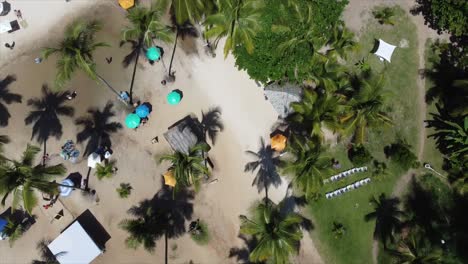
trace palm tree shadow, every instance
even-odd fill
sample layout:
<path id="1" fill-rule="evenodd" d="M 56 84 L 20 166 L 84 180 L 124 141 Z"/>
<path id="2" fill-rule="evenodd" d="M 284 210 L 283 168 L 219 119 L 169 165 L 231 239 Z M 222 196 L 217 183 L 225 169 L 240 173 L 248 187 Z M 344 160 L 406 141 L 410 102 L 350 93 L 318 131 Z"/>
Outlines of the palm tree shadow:
<path id="1" fill-rule="evenodd" d="M 249 260 L 249 255 L 251 251 L 253 251 L 258 243 L 258 239 L 254 237 L 247 238 L 247 237 L 241 234 L 238 237 L 244 242 L 244 246 L 242 247 L 235 247 L 230 249 L 229 253 L 228 258 L 235 258 L 236 263 L 254 263 Z"/>
<path id="2" fill-rule="evenodd" d="M 57 264 L 59 263 L 56 258 L 57 256 L 66 254 L 66 252 L 61 252 L 56 255 L 55 255 L 49 250 L 48 246 L 52 241 L 52 240 L 45 238 L 43 238 L 37 243 L 36 248 L 39 252 L 40 260 L 35 259 L 30 263 L 35 264 Z"/>
<path id="3" fill-rule="evenodd" d="M 276 188 L 281 185 L 282 181 L 281 177 L 278 172 L 276 167 L 280 165 L 280 161 L 279 157 L 270 145 L 265 145 L 265 142 L 263 138 L 261 138 L 261 144 L 260 149 L 256 152 L 250 151 L 246 151 L 246 153 L 256 158 L 256 160 L 251 162 L 247 163 L 244 168 L 244 172 L 253 172 L 257 171 L 256 175 L 252 183 L 252 186 L 256 186 L 259 192 L 265 190 L 266 194 L 266 198 L 268 199 L 268 188 L 272 185 Z"/>
<path id="4" fill-rule="evenodd" d="M 110 119 L 116 115 L 112 110 L 113 104 L 108 102 L 102 111 L 95 108 L 91 108 L 87 111 L 88 115 L 83 117 L 78 118 L 74 124 L 83 126 L 83 130 L 77 134 L 77 142 L 79 143 L 83 142 L 87 140 L 87 142 L 83 156 L 85 156 L 93 152 L 100 146 L 105 146 L 111 148 L 112 144 L 110 136 L 111 134 L 116 132 L 122 128 L 122 125 L 118 122 L 109 122 Z"/>
<path id="5" fill-rule="evenodd" d="M 62 125 L 59 118 L 59 114 L 70 117 L 74 116 L 74 111 L 73 107 L 62 105 L 68 100 L 66 92 L 54 92 L 49 90 L 45 83 L 42 87 L 42 98 L 32 98 L 27 101 L 27 104 L 35 110 L 30 111 L 25 120 L 25 124 L 29 125 L 34 122 L 31 139 L 36 138 L 39 143 L 44 144 L 44 155 L 46 152 L 46 142 L 51 136 L 56 138 L 58 141 L 61 137 L 63 132 L 62 129 Z"/>
<path id="6" fill-rule="evenodd" d="M 222 113 L 221 109 L 218 105 L 217 107 L 213 107 L 211 108 L 206 112 L 201 112 L 202 115 L 202 119 L 200 123 L 205 139 L 210 138 L 210 141 L 211 139 L 213 145 L 215 144 L 218 134 L 224 130 L 224 125 L 221 119 L 221 115 Z"/>
<path id="7" fill-rule="evenodd" d="M 188 54 L 198 54 L 197 44 L 196 37 L 197 39 L 200 35 L 200 34 L 196 27 L 193 25 L 188 21 L 180 25 L 176 22 L 176 18 L 173 12 L 171 12 L 171 17 L 170 17 L 173 28 L 174 29 L 179 32 L 178 33 L 179 37 L 181 37 L 181 44 L 180 46 L 185 53 Z"/>
<path id="8" fill-rule="evenodd" d="M 300 207 L 304 207 L 308 204 L 306 199 L 305 196 L 300 196 L 288 195 L 280 202 L 281 204 L 281 208 L 280 212 L 284 214 L 295 213 L 297 214 L 302 218 L 301 227 L 307 231 L 312 231 L 315 227 L 312 221 L 302 215 L 297 213 L 298 212 Z"/>
<path id="9" fill-rule="evenodd" d="M 10 91 L 8 87 L 9 85 L 15 81 L 16 81 L 16 77 L 13 75 L 7 75 L 4 79 L 0 81 L 0 126 L 7 126 L 8 124 L 9 119 L 11 116 L 7 108 L 4 103 L 8 104 L 8 105 L 12 103 L 21 103 L 22 101 L 22 96 L 18 94 L 12 93 Z"/>
<path id="10" fill-rule="evenodd" d="M 123 67 L 126 68 L 134 61 L 136 60 L 137 56 L 141 55 L 140 54 L 140 48 L 137 41 L 132 40 L 128 40 L 126 41 L 122 41 L 119 43 L 119 47 L 121 47 L 127 43 L 128 43 L 131 45 L 131 49 L 130 53 L 125 56 L 122 62 Z"/>

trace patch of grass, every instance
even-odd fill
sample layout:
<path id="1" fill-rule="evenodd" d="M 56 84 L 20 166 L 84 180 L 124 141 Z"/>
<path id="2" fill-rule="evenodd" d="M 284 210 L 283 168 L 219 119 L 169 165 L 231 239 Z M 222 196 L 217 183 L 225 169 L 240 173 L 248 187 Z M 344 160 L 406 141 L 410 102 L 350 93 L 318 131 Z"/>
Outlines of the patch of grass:
<path id="1" fill-rule="evenodd" d="M 207 224 L 203 221 L 199 221 L 197 230 L 191 232 L 191 237 L 197 244 L 201 245 L 205 245 L 209 242 L 210 238 L 210 236 Z"/>
<path id="2" fill-rule="evenodd" d="M 332 199 L 321 199 L 311 204 L 309 209 L 316 227 L 312 235 L 325 262 L 338 264 L 342 263 L 351 264 L 372 263 L 372 245 L 375 222 L 365 222 L 363 217 L 374 209 L 369 203 L 370 197 L 385 193 L 390 196 L 398 179 L 405 171 L 396 164 L 386 159 L 383 150 L 384 146 L 394 143 L 397 138 L 404 138 L 412 147 L 412 151 L 416 152 L 419 129 L 417 92 L 418 62 L 416 28 L 401 8 L 395 7 L 394 26 L 381 26 L 371 19 L 359 40 L 360 49 L 346 62 L 351 66 L 366 56 L 374 75 L 384 74 L 386 78 L 385 90 L 391 93 L 390 99 L 387 103 L 386 109 L 394 122 L 394 126 L 375 129 L 369 133 L 367 142 L 365 146 L 376 160 L 387 162 L 388 170 L 388 175 L 382 179 L 374 180 L 367 185 Z M 383 63 L 374 55 L 370 53 L 374 45 L 374 40 L 379 38 L 397 46 L 404 45 L 404 48 L 398 47 L 393 54 L 391 63 Z M 334 158 L 339 160 L 342 165 L 340 172 L 353 167 L 347 156 L 347 146 L 342 143 L 334 147 L 331 151 Z M 355 174 L 337 182 L 326 184 L 324 188 L 324 193 L 347 185 L 358 180 L 371 176 L 370 172 Z M 342 223 L 346 228 L 346 234 L 340 239 L 335 239 L 332 229 L 333 221 Z"/>

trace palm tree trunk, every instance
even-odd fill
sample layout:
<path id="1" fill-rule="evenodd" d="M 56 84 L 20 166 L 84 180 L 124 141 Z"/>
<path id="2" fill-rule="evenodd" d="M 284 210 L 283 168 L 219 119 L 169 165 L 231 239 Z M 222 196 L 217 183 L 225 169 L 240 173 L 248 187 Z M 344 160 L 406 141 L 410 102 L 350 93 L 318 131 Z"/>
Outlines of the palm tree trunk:
<path id="1" fill-rule="evenodd" d="M 172 66 L 174 57 L 177 44 L 179 34 L 179 30 L 177 30 L 177 31 L 174 44 L 173 49 L 173 50 L 170 63 L 169 68 L 169 76 L 174 77 L 172 73 Z"/>
<path id="2" fill-rule="evenodd" d="M 137 50 L 137 55 L 135 61 L 132 78 L 131 81 L 129 92 L 130 102 L 130 104 L 133 104 L 133 87 L 136 74 L 136 71 L 141 50 L 142 46 L 143 39 L 141 38 L 140 38 L 138 43 Z"/>
<path id="3" fill-rule="evenodd" d="M 265 181 L 264 185 L 265 191 L 265 204 L 269 203 L 268 202 L 268 187 Z"/>
<path id="4" fill-rule="evenodd" d="M 168 238 L 167 231 L 165 231 L 165 264 L 168 264 Z"/>
<path id="5" fill-rule="evenodd" d="M 43 165 L 45 168 L 46 163 L 45 165 L 46 162 L 44 158 L 45 157 L 47 153 L 46 148 L 46 143 L 47 139 L 45 139 L 43 143 L 44 147 L 43 148 Z"/>
<path id="6" fill-rule="evenodd" d="M 97 78 L 103 83 L 113 92 L 120 98 L 120 94 L 105 80 L 102 76 L 97 73 L 96 74 Z"/>
<path id="7" fill-rule="evenodd" d="M 89 180 L 91 169 L 91 167 L 89 167 L 86 178 L 85 190 L 87 191 L 89 190 L 88 186 L 89 184 Z"/>

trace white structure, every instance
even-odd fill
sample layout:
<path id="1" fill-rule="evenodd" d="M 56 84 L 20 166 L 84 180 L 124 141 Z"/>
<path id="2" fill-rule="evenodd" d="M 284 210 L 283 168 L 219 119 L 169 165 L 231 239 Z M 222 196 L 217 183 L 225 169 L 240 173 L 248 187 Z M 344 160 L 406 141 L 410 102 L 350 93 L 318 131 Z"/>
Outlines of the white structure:
<path id="1" fill-rule="evenodd" d="M 88 167 L 95 168 L 97 164 L 101 164 L 102 161 L 100 155 L 96 153 L 93 153 L 88 156 Z"/>
<path id="2" fill-rule="evenodd" d="M 382 60 L 384 59 L 388 61 L 389 62 L 391 62 L 391 58 L 395 48 L 397 47 L 388 43 L 387 43 L 381 39 L 379 39 L 379 45 L 377 50 L 374 54 L 380 58 Z"/>
<path id="3" fill-rule="evenodd" d="M 102 252 L 96 244 L 83 228 L 78 221 L 76 221 L 66 229 L 53 241 L 47 246 L 56 257 L 57 261 L 62 264 L 86 264 L 91 262 L 102 253 Z"/>
<path id="4" fill-rule="evenodd" d="M 6 21 L 0 23 L 0 34 L 5 33 L 11 30 L 12 30 L 12 28 L 10 22 Z"/>
<path id="5" fill-rule="evenodd" d="M 59 186 L 60 195 L 64 197 L 68 196 L 72 193 L 74 184 L 70 179 L 66 179 L 62 181 L 61 184 L 64 185 L 70 186 L 71 187 Z"/>

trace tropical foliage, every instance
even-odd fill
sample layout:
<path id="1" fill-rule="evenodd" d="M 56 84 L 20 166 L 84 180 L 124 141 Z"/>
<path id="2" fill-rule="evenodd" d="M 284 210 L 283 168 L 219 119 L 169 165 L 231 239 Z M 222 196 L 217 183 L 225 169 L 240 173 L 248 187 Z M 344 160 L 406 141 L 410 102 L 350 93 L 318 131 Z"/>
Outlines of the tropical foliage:
<path id="1" fill-rule="evenodd" d="M 353 165 L 358 166 L 366 165 L 372 161 L 372 157 L 369 151 L 361 144 L 356 144 L 358 145 L 354 145 L 349 149 L 348 154 L 348 156 Z"/>
<path id="2" fill-rule="evenodd" d="M 172 154 L 163 155 L 159 158 L 159 162 L 165 161 L 169 161 L 171 164 L 169 170 L 171 170 L 176 180 L 176 184 L 175 188 L 176 192 L 181 188 L 194 186 L 197 191 L 200 186 L 202 176 L 209 175 L 209 170 L 204 164 L 204 159 L 202 156 L 202 152 L 208 151 L 209 147 L 205 144 L 199 144 L 194 146 L 189 149 L 188 153 L 179 152 L 177 151 Z"/>
<path id="3" fill-rule="evenodd" d="M 20 238 L 23 235 L 24 231 L 24 229 L 20 222 L 14 221 L 11 217 L 7 217 L 7 224 L 2 231 L 2 234 L 8 237 L 8 241 L 11 248 L 12 247 L 16 240 Z"/>
<path id="4" fill-rule="evenodd" d="M 108 162 L 103 165 L 99 164 L 96 165 L 96 169 L 95 174 L 99 181 L 105 178 L 110 178 L 114 175 L 115 171 L 115 160 L 113 160 Z"/>
<path id="5" fill-rule="evenodd" d="M 251 219 L 243 215 L 240 216 L 241 222 L 240 233 L 255 237 L 258 241 L 254 249 L 249 253 L 249 260 L 253 262 L 261 262 L 268 261 L 272 263 L 289 263 L 289 257 L 293 254 L 297 252 L 302 236 L 302 232 L 300 226 L 303 220 L 301 216 L 292 212 L 285 212 L 282 208 L 284 204 L 277 205 L 271 201 L 264 203 L 260 203 L 254 208 L 251 214 Z"/>
<path id="6" fill-rule="evenodd" d="M 384 150 L 386 157 L 391 159 L 394 163 L 400 165 L 403 169 L 407 170 L 411 168 L 415 168 L 419 166 L 419 162 L 415 154 L 411 150 L 411 146 L 403 140 L 398 140 L 398 141 L 388 146 L 385 146 Z"/>
<path id="7" fill-rule="evenodd" d="M 38 199 L 34 190 L 49 194 L 57 194 L 58 192 L 57 184 L 51 181 L 53 179 L 58 176 L 65 174 L 66 170 L 62 164 L 51 166 L 33 165 L 37 155 L 40 151 L 40 148 L 28 144 L 26 149 L 23 153 L 22 158 L 18 160 L 9 159 L 0 164 L 0 192 L 3 196 L 2 205 L 4 205 L 9 195 L 12 195 L 12 209 L 17 208 L 21 204 L 27 212 L 31 214 L 32 210 L 38 203 Z"/>
<path id="8" fill-rule="evenodd" d="M 393 21 L 393 17 L 395 16 L 395 10 L 391 7 L 378 7 L 373 10 L 372 13 L 374 17 L 380 24 L 393 25 L 396 23 Z"/>
<path id="9" fill-rule="evenodd" d="M 333 226 L 332 231 L 334 234 L 336 239 L 343 237 L 346 232 L 346 229 L 343 224 L 337 222 L 333 222 Z"/>
<path id="10" fill-rule="evenodd" d="M 9 119 L 11 116 L 7 108 L 4 103 L 8 104 L 8 105 L 12 103 L 21 103 L 22 101 L 22 97 L 21 95 L 10 92 L 9 88 L 8 87 L 9 85 L 16 81 L 16 77 L 12 75 L 7 75 L 4 79 L 0 81 L 0 126 L 7 126 L 8 124 Z"/>
<path id="11" fill-rule="evenodd" d="M 292 158 L 290 159 L 286 159 L 282 165 L 283 171 L 292 177 L 292 183 L 305 194 L 307 199 L 311 199 L 318 198 L 320 193 L 321 187 L 323 184 L 323 180 L 326 176 L 330 176 L 332 173 L 331 164 L 332 166 L 331 158 L 325 154 L 322 146 L 316 142 L 295 136 L 290 141 L 287 151 L 291 154 Z"/>
<path id="12" fill-rule="evenodd" d="M 411 234 L 406 239 L 402 239 L 397 246 L 397 250 L 391 251 L 392 254 L 396 256 L 398 260 L 396 263 L 401 264 L 434 264 L 441 263 L 442 259 L 442 250 L 440 249 L 431 248 L 431 246 L 427 239 L 419 235 Z"/>
<path id="13" fill-rule="evenodd" d="M 130 183 L 121 183 L 119 188 L 116 189 L 117 192 L 120 198 L 126 198 L 130 195 L 133 188 L 131 187 Z"/>

